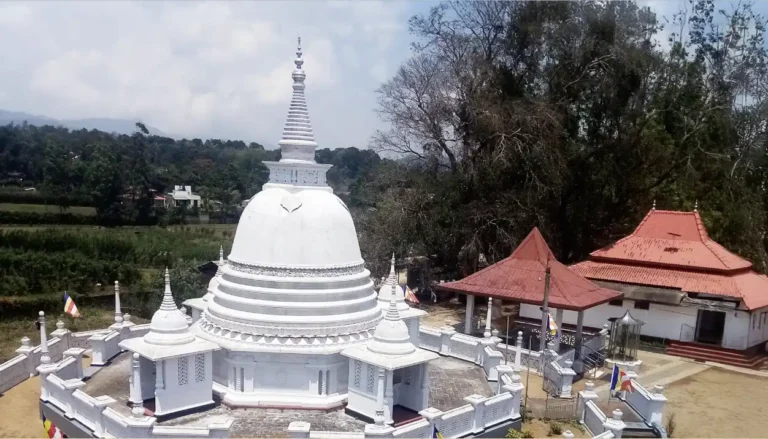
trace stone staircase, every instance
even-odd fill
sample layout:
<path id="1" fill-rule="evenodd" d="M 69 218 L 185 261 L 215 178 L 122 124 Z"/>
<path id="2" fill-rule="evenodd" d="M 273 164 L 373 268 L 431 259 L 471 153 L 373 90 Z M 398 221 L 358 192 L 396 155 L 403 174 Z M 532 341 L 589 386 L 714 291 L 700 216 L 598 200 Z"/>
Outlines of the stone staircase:
<path id="1" fill-rule="evenodd" d="M 768 357 L 764 354 L 746 354 L 742 351 L 728 349 L 700 344 L 675 341 L 670 341 L 667 346 L 666 351 L 667 354 L 694 359 L 700 361 L 708 361 L 740 367 L 755 369 L 765 369 L 768 365 Z"/>

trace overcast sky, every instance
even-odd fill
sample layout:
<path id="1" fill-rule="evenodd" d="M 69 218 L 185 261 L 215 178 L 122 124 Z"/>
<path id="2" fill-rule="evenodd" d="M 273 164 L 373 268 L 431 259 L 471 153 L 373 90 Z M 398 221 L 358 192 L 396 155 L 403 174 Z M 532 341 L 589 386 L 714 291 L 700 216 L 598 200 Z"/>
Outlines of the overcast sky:
<path id="1" fill-rule="evenodd" d="M 373 130 L 383 126 L 374 111 L 376 107 L 375 89 L 409 56 L 411 39 L 406 22 L 413 14 L 427 12 L 434 2 L 316 1 L 281 1 L 196 3 L 189 1 L 162 2 L 44 1 L 13 2 L 0 0 L 0 108 L 65 119 L 98 117 L 139 119 L 173 136 L 233 139 L 260 142 L 270 149 L 277 146 L 291 93 L 291 74 L 297 36 L 301 35 L 304 49 L 308 104 L 319 147 L 366 147 Z M 672 14 L 680 0 L 658 1 L 644 1 L 665 14 Z"/>

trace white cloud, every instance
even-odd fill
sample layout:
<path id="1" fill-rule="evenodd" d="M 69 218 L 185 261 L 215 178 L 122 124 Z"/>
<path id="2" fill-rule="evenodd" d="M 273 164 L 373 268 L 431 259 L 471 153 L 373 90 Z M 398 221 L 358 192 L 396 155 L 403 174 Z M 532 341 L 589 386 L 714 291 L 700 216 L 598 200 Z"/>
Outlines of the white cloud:
<path id="1" fill-rule="evenodd" d="M 276 147 L 290 97 L 296 36 L 302 35 L 307 81 L 307 97 L 320 146 L 365 146 L 372 131 L 380 125 L 375 114 L 375 90 L 386 75 L 385 66 L 396 66 L 408 56 L 407 18 L 417 9 L 425 10 L 428 6 L 397 2 L 201 2 L 5 2 L 0 2 L 0 41 L 13 43 L 0 45 L 0 83 L 4 84 L 0 100 L 0 108 L 64 118 L 107 117 L 140 119 L 169 133 L 182 136 L 236 138 Z"/>

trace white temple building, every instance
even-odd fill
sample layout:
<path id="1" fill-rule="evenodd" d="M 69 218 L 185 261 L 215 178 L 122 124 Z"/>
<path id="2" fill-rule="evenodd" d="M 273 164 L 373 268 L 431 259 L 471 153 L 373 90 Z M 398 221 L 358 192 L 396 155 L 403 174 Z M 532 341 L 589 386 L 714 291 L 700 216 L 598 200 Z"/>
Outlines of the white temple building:
<path id="1" fill-rule="evenodd" d="M 269 182 L 251 200 L 241 216 L 230 254 L 212 282 L 201 316 L 192 329 L 193 333 L 220 346 L 221 350 L 213 353 L 214 390 L 228 405 L 316 408 L 340 407 L 347 395 L 348 361 L 340 354 L 344 349 L 364 344 L 371 336 L 382 315 L 368 270 L 364 266 L 353 221 L 348 209 L 326 183 L 326 173 L 330 166 L 318 164 L 314 161 L 316 145 L 306 103 L 302 52 L 299 46 L 293 74 L 293 95 L 280 144 L 282 156 L 280 162 L 265 162 L 270 171 Z"/>

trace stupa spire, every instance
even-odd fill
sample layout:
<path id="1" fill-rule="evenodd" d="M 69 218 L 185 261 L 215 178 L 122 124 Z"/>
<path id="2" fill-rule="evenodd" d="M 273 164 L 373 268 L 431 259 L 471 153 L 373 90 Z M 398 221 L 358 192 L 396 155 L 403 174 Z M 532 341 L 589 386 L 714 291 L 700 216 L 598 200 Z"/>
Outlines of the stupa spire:
<path id="1" fill-rule="evenodd" d="M 314 156 L 316 144 L 304 92 L 306 75 L 302 67 L 304 62 L 302 56 L 301 39 L 299 36 L 295 62 L 296 69 L 292 72 L 293 86 L 293 93 L 281 140 L 279 142 L 281 149 L 281 162 L 299 161 L 304 162 L 314 162 Z"/>
<path id="2" fill-rule="evenodd" d="M 219 260 L 219 266 L 220 268 L 223 264 L 224 266 L 224 256 L 223 245 L 220 245 Z"/>
<path id="3" fill-rule="evenodd" d="M 162 302 L 160 306 L 160 310 L 170 311 L 174 310 L 178 311 L 171 291 L 169 271 L 166 266 L 164 276 L 165 288 Z"/>

